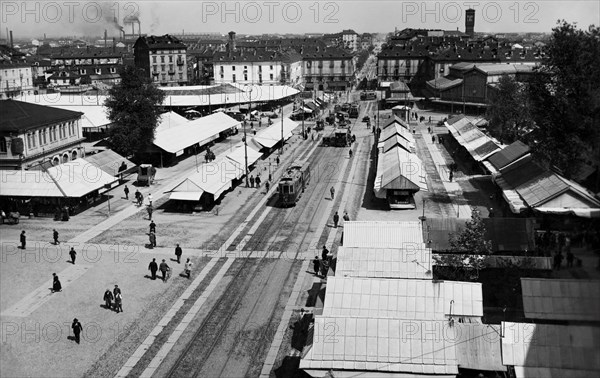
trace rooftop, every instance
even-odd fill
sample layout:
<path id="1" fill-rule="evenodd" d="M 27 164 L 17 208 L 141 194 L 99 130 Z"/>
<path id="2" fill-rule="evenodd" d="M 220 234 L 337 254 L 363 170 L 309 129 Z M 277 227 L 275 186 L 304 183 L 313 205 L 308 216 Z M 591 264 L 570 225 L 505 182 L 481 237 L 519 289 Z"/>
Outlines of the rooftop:
<path id="1" fill-rule="evenodd" d="M 48 125 L 77 119 L 81 117 L 83 113 L 25 102 L 13 100 L 2 100 L 0 103 L 0 131 L 5 132 L 22 132 Z"/>

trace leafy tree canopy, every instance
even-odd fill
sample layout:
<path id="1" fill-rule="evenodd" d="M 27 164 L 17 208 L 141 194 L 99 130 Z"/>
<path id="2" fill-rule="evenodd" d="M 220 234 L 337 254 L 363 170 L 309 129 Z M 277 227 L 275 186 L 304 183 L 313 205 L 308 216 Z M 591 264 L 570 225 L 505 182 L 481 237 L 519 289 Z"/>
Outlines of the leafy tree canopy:
<path id="1" fill-rule="evenodd" d="M 491 135 L 505 144 L 509 144 L 517 140 L 522 140 L 532 130 L 534 123 L 531 115 L 529 101 L 529 94 L 527 90 L 526 84 L 518 82 L 514 77 L 504 75 L 499 79 L 497 90 L 490 100 L 490 105 L 485 115 L 489 121 L 488 129 Z"/>
<path id="2" fill-rule="evenodd" d="M 546 47 L 546 56 L 540 70 L 541 75 L 536 75 L 530 86 L 529 93 L 532 115 L 536 123 L 531 146 L 538 155 L 559 168 L 568 176 L 575 174 L 584 160 L 595 160 L 596 165 L 599 161 L 600 129 L 599 121 L 600 109 L 600 38 L 600 27 L 590 26 L 586 31 L 576 28 L 576 24 L 570 24 L 563 20 L 554 28 L 551 40 Z"/>
<path id="3" fill-rule="evenodd" d="M 109 142 L 112 148 L 118 153 L 125 156 L 138 155 L 149 148 L 154 141 L 155 131 L 161 112 L 161 107 L 166 94 L 152 83 L 150 78 L 145 75 L 144 71 L 132 66 L 125 66 L 121 73 L 121 83 L 115 86 L 109 90 L 109 95 L 104 104 L 108 110 L 108 117 L 113 124 L 109 132 Z"/>
<path id="4" fill-rule="evenodd" d="M 450 235 L 449 241 L 450 247 L 450 251 L 456 253 L 464 253 L 480 255 L 486 255 L 492 253 L 492 246 L 491 241 L 485 239 L 485 226 L 478 210 L 474 210 L 472 213 L 471 219 L 465 223 L 465 228 L 456 233 Z"/>

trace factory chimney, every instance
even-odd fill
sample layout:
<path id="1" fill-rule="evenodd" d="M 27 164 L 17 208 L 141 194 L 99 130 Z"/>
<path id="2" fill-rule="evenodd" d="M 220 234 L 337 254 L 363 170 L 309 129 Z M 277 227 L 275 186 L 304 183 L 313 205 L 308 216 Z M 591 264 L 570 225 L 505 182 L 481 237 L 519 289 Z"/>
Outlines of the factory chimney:
<path id="1" fill-rule="evenodd" d="M 107 45 L 107 31 L 105 28 L 104 35 L 104 46 L 106 49 Z"/>
<path id="2" fill-rule="evenodd" d="M 14 48 L 13 37 L 13 33 L 12 29 L 9 33 L 9 39 L 10 47 L 13 48 Z"/>
<path id="3" fill-rule="evenodd" d="M 227 44 L 227 52 L 229 56 L 236 50 L 235 41 L 235 37 L 236 33 L 234 31 L 230 31 L 228 34 L 229 36 L 229 40 Z"/>

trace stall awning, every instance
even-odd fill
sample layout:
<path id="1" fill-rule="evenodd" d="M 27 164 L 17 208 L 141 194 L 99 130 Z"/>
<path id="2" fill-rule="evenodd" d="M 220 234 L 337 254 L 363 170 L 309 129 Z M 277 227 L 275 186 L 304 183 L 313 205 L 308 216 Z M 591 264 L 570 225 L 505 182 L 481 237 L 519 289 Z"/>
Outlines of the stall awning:
<path id="1" fill-rule="evenodd" d="M 199 191 L 197 192 L 172 192 L 169 197 L 170 200 L 194 201 L 199 201 L 204 191 Z"/>
<path id="2" fill-rule="evenodd" d="M 50 197 L 79 198 L 97 190 L 103 189 L 118 181 L 118 178 L 114 177 L 82 158 L 52 167 L 44 171 L 22 170 L 9 171 L 1 170 L 0 196 L 21 197 Z"/>
<path id="3" fill-rule="evenodd" d="M 245 155 L 246 155 L 243 142 L 233 147 L 233 151 L 225 156 L 235 163 L 245 167 Z M 252 165 L 259 159 L 262 157 L 261 153 L 248 146 L 247 149 L 248 165 Z"/>
<path id="4" fill-rule="evenodd" d="M 241 178 L 244 174 L 244 168 L 237 164 L 226 158 L 221 158 L 219 160 L 199 166 L 199 171 L 194 173 L 167 192 L 174 193 L 199 193 L 206 192 L 212 194 L 216 200 L 225 191 L 232 187 L 232 181 Z"/>
<path id="5" fill-rule="evenodd" d="M 126 174 L 134 171 L 138 166 L 112 150 L 106 150 L 93 155 L 86 155 L 85 160 L 99 168 L 110 175 L 117 176 L 120 174 Z"/>
<path id="6" fill-rule="evenodd" d="M 261 131 L 255 136 L 251 139 L 262 146 L 267 148 L 271 148 L 281 141 L 282 137 L 282 128 L 283 130 L 283 139 L 286 140 L 292 137 L 292 132 L 299 124 L 293 121 L 288 118 L 284 118 L 281 120 L 279 120 L 272 125 L 265 129 Z"/>

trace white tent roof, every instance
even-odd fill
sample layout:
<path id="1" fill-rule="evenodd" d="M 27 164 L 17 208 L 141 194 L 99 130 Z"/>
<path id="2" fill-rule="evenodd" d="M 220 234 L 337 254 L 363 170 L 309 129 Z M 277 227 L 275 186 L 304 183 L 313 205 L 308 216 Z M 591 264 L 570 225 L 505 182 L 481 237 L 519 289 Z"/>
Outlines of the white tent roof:
<path id="1" fill-rule="evenodd" d="M 233 147 L 233 151 L 225 156 L 235 163 L 241 165 L 245 169 L 245 151 L 243 142 Z M 259 159 L 263 156 L 261 153 L 248 146 L 247 150 L 248 160 L 248 165 L 252 165 Z"/>
<path id="2" fill-rule="evenodd" d="M 162 87 L 160 88 L 167 93 L 163 104 L 165 106 L 206 106 L 227 107 L 236 104 L 254 102 L 264 102 L 283 99 L 282 98 L 296 95 L 299 91 L 289 86 L 271 85 L 252 85 L 246 86 L 235 83 L 228 84 L 236 88 L 239 92 L 227 93 L 206 94 L 206 89 L 213 86 L 197 86 L 175 87 Z M 198 94 L 191 94 L 194 90 L 198 90 Z M 186 94 L 179 94 L 176 92 L 181 92 Z"/>
<path id="3" fill-rule="evenodd" d="M 61 197 L 78 198 L 99 189 L 103 189 L 105 185 L 109 185 L 119 180 L 103 171 L 95 165 L 80 157 L 79 159 L 48 168 L 47 171 L 35 170 L 18 170 L 12 171 L 0 170 L 1 181 L 0 190 L 0 196 L 29 197 Z"/>
<path id="4" fill-rule="evenodd" d="M 422 225 L 420 221 L 406 221 L 402 222 L 388 221 L 350 221 L 344 223 L 344 247 L 351 247 L 384 248 L 426 248 L 423 239 Z"/>
<path id="5" fill-rule="evenodd" d="M 175 153 L 184 149 L 197 143 L 202 144 L 219 135 L 219 133 L 231 128 L 240 125 L 240 122 L 221 112 L 217 112 L 210 115 L 186 122 L 179 126 L 158 130 L 153 144 L 170 153 Z"/>
<path id="6" fill-rule="evenodd" d="M 252 139 L 264 147 L 271 148 L 281 140 L 282 136 L 282 128 L 283 132 L 284 141 L 288 139 L 292 136 L 292 132 L 299 124 L 293 121 L 288 118 L 284 118 L 276 121 L 272 125 L 265 129 L 260 131 Z"/>
<path id="7" fill-rule="evenodd" d="M 356 247 L 349 247 L 339 246 L 337 254 L 337 260 L 336 275 L 342 277 L 348 276 L 357 277 L 396 278 L 427 279 L 432 279 L 431 253 L 431 249 L 418 247 L 416 248 L 378 248 Z"/>
<path id="8" fill-rule="evenodd" d="M 172 111 L 170 111 L 165 113 L 161 114 L 158 125 L 157 124 L 156 131 L 158 133 L 168 129 L 186 124 L 191 121 L 186 118 Z"/>
<path id="9" fill-rule="evenodd" d="M 225 191 L 232 187 L 232 181 L 243 176 L 245 172 L 243 166 L 234 163 L 230 160 L 226 158 L 220 158 L 219 160 L 199 166 L 199 172 L 194 173 L 167 192 L 179 192 L 198 193 L 207 192 L 213 194 L 216 199 Z"/>

